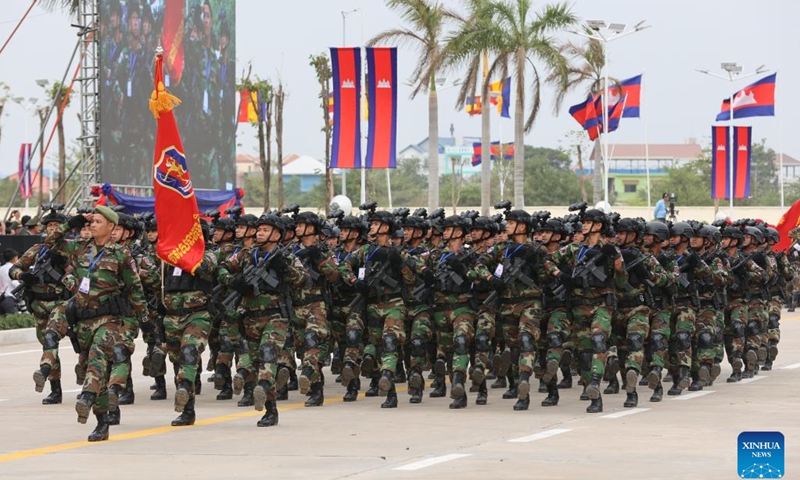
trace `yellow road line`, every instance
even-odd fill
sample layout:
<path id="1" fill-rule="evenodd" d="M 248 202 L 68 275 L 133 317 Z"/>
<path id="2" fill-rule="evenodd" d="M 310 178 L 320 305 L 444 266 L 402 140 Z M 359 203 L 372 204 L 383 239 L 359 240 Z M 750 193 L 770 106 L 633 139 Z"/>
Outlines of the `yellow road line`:
<path id="1" fill-rule="evenodd" d="M 239 412 L 205 419 L 197 420 L 194 426 L 181 427 L 163 426 L 151 428 L 110 436 L 109 442 L 125 441 L 173 432 L 191 428 L 207 426 L 241 419 L 263 415 L 263 412 L 253 411 Z M 14 452 L 0 455 L 0 463 L 8 462 L 81 448 L 106 444 L 108 442 L 97 442 L 79 441 L 74 442 L 52 445 L 39 448 Z M 279 403 L 279 412 L 289 411 L 304 408 L 304 403 L 292 403 L 281 406 Z M 338 403 L 344 402 L 342 398 L 325 399 L 325 404 Z M 397 392 L 405 391 L 408 387 L 396 387 Z M 365 398 L 362 392 L 358 398 Z"/>

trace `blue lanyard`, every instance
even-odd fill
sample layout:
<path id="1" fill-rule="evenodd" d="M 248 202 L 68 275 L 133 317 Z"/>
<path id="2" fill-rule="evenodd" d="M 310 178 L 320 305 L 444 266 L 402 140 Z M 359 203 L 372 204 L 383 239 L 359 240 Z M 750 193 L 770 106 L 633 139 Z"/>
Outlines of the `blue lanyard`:
<path id="1" fill-rule="evenodd" d="M 39 253 L 37 257 L 37 260 L 42 258 L 45 254 L 46 255 L 49 250 L 49 248 L 45 246 L 43 246 Z"/>
<path id="2" fill-rule="evenodd" d="M 210 54 L 206 53 L 207 59 L 206 58 L 205 78 L 207 80 L 209 79 L 211 66 L 211 58 Z"/>
<path id="3" fill-rule="evenodd" d="M 506 249 L 505 250 L 504 258 L 509 258 L 509 257 L 514 255 L 523 245 L 524 244 L 519 244 L 512 252 L 510 256 L 508 253 L 508 252 L 510 245 L 507 245 Z"/>
<path id="4" fill-rule="evenodd" d="M 129 59 L 129 80 L 133 75 L 134 70 L 137 57 L 137 53 L 132 51 L 131 53 L 131 57 Z"/>
<path id="5" fill-rule="evenodd" d="M 367 255 L 366 260 L 368 262 L 376 252 L 382 248 L 381 246 L 378 246 Z"/>
<path id="6" fill-rule="evenodd" d="M 438 264 L 439 266 L 451 256 L 453 255 L 453 252 L 452 252 L 445 254 L 443 253 L 440 257 Z"/>
<path id="7" fill-rule="evenodd" d="M 259 257 L 258 255 L 258 251 L 254 249 L 253 254 L 253 261 L 255 265 L 257 265 L 262 261 L 266 260 L 270 255 L 272 251 L 267 252 L 263 257 Z"/>
<path id="8" fill-rule="evenodd" d="M 337 253 L 337 262 L 341 262 L 345 261 L 351 256 L 352 252 L 348 252 L 344 259 L 341 259 L 341 254 L 345 251 L 341 250 L 338 252 Z"/>
<path id="9" fill-rule="evenodd" d="M 578 261 L 581 261 L 585 256 L 593 247 L 591 247 L 581 246 L 581 247 L 578 254 Z"/>
<path id="10" fill-rule="evenodd" d="M 88 268 L 88 273 L 91 273 L 94 267 L 100 259 L 101 259 L 105 252 L 105 246 L 100 252 L 97 257 L 93 259 L 93 256 L 91 248 L 90 249 L 89 256 L 90 264 Z"/>

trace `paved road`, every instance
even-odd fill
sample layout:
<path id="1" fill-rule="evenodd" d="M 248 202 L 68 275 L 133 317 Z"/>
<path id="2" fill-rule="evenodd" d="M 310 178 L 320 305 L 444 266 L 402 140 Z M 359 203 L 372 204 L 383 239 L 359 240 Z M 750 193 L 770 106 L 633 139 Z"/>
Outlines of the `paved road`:
<path id="1" fill-rule="evenodd" d="M 342 404 L 343 387 L 329 383 L 323 408 L 304 408 L 299 392 L 291 392 L 289 402 L 280 402 L 280 426 L 263 430 L 254 426 L 261 414 L 250 409 L 237 408 L 234 401 L 216 402 L 212 385 L 204 382 L 204 393 L 198 397 L 198 421 L 194 427 L 173 428 L 172 389 L 168 401 L 149 401 L 149 383 L 137 366 L 135 379 L 136 404 L 122 408 L 122 425 L 112 428 L 111 441 L 94 445 L 83 441 L 94 426 L 77 424 L 73 398 L 79 392 L 71 370 L 75 357 L 66 341 L 61 351 L 65 367 L 65 404 L 43 407 L 30 379 L 41 352 L 37 344 L 0 347 L 0 478 L 27 479 L 98 479 L 101 472 L 114 479 L 167 478 L 311 478 L 315 479 L 426 478 L 588 478 L 685 479 L 736 478 L 736 437 L 743 431 L 780 431 L 786 436 L 786 478 L 800 478 L 800 415 L 797 411 L 800 387 L 800 314 L 786 314 L 782 327 L 783 339 L 776 369 L 739 384 L 724 384 L 729 369 L 723 369 L 722 381 L 705 390 L 650 405 L 648 388 L 640 387 L 645 396 L 638 409 L 623 409 L 624 394 L 605 396 L 605 413 L 596 416 L 584 413 L 586 403 L 578 401 L 578 389 L 562 391 L 560 406 L 547 409 L 537 406 L 545 394 L 534 393 L 531 411 L 512 412 L 513 400 L 501 400 L 499 390 L 491 390 L 488 406 L 475 406 L 473 393 L 467 410 L 449 411 L 449 399 L 425 399 L 421 405 L 409 405 L 404 384 L 400 393 L 401 404 L 397 410 L 380 410 L 381 398 L 360 399 L 354 404 Z M 139 365 L 143 349 L 135 354 L 134 364 Z"/>

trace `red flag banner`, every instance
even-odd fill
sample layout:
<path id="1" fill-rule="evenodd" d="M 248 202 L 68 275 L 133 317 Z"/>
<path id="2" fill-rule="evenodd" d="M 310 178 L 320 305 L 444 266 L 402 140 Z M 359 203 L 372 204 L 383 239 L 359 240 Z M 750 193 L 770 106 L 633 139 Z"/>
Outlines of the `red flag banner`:
<path id="1" fill-rule="evenodd" d="M 333 120 L 332 135 L 331 168 L 361 168 L 360 98 L 361 92 L 360 82 L 361 66 L 361 57 L 360 48 L 330 48 L 332 67 L 333 95 Z"/>
<path id="2" fill-rule="evenodd" d="M 373 48 L 369 47 L 366 51 L 368 71 L 368 100 L 370 112 L 366 161 L 366 168 L 396 168 L 397 91 L 397 47 L 386 48 L 382 47 Z"/>
<path id="3" fill-rule="evenodd" d="M 163 58 L 160 52 L 155 59 L 155 89 L 151 96 L 149 106 L 157 121 L 153 171 L 153 180 L 155 199 L 155 211 L 159 235 L 156 250 L 158 256 L 167 263 L 193 273 L 203 260 L 205 244 L 199 221 L 200 217 L 186 158 L 172 109 L 180 103 L 178 99 L 167 92 L 163 83 Z"/>
<path id="4" fill-rule="evenodd" d="M 20 147 L 18 176 L 20 181 L 19 185 L 21 198 L 26 199 L 34 198 L 33 197 L 31 174 L 31 167 L 32 147 L 31 143 L 22 143 Z"/>
<path id="5" fill-rule="evenodd" d="M 751 139 L 752 127 L 744 126 L 737 126 L 734 130 L 733 146 L 736 150 L 734 152 L 734 170 L 735 188 L 734 190 L 735 198 L 748 198 L 750 193 L 751 146 Z"/>
<path id="6" fill-rule="evenodd" d="M 717 199 L 728 198 L 729 194 L 728 189 L 729 174 L 728 173 L 728 152 L 727 148 L 728 138 L 727 127 L 723 126 L 714 126 L 712 129 L 712 146 L 711 155 L 712 159 L 711 190 L 712 198 Z"/>
<path id="7" fill-rule="evenodd" d="M 184 57 L 183 40 L 185 32 L 184 27 L 184 10 L 185 2 L 181 1 L 165 1 L 164 16 L 161 41 L 165 52 L 165 69 L 171 80 L 170 84 L 174 86 L 180 82 L 184 63 Z"/>
<path id="8" fill-rule="evenodd" d="M 784 251 L 790 247 L 793 241 L 793 239 L 789 237 L 789 232 L 791 231 L 800 225 L 800 200 L 798 200 L 785 212 L 775 228 L 780 233 L 779 241 L 773 248 L 775 252 Z"/>
<path id="9" fill-rule="evenodd" d="M 734 148 L 733 169 L 734 198 L 748 198 L 750 193 L 751 146 L 752 127 L 744 126 L 734 127 L 733 136 L 733 144 L 729 146 L 729 126 L 712 126 L 712 159 L 711 190 L 712 198 L 730 198 L 730 148 Z"/>

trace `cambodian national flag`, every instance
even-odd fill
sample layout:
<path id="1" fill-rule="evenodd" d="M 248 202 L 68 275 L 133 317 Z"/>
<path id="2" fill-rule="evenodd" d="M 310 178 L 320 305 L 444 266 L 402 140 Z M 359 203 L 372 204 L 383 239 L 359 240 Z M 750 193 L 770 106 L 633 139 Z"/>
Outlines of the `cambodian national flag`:
<path id="1" fill-rule="evenodd" d="M 598 113 L 598 105 L 600 97 L 593 94 L 591 94 L 585 101 L 579 104 L 572 106 L 569 110 L 570 115 L 586 130 L 591 140 L 595 140 L 599 135 L 602 123 L 602 118 Z"/>
<path id="2" fill-rule="evenodd" d="M 333 114 L 332 143 L 330 168 L 361 168 L 361 140 L 360 111 L 361 85 L 360 81 L 361 71 L 361 56 L 360 47 L 352 48 L 330 48 L 332 68 L 333 92 Z"/>
<path id="3" fill-rule="evenodd" d="M 717 199 L 730 198 L 730 188 L 731 165 L 729 137 L 729 126 L 712 126 L 712 152 L 711 197 Z M 750 194 L 750 181 L 752 138 L 752 127 L 742 126 L 736 126 L 733 132 L 733 170 L 734 198 L 748 198 Z"/>
<path id="4" fill-rule="evenodd" d="M 369 111 L 367 152 L 365 160 L 367 168 L 396 168 L 396 158 L 397 103 L 397 47 L 367 47 L 366 54 L 368 73 L 368 82 L 367 86 Z"/>
<path id="5" fill-rule="evenodd" d="M 774 116 L 775 98 L 776 73 L 745 87 L 733 95 L 733 119 L 740 118 L 760 116 Z M 720 111 L 716 117 L 716 121 L 720 121 L 729 120 L 731 111 L 730 98 L 723 99 Z"/>
<path id="6" fill-rule="evenodd" d="M 625 106 L 621 113 L 621 117 L 638 118 L 640 115 L 640 106 L 641 86 L 642 74 L 622 81 L 618 84 L 622 89 L 621 94 L 615 85 L 613 86 L 609 85 L 609 95 L 610 99 L 609 106 L 609 111 L 618 102 L 625 97 Z"/>
<path id="7" fill-rule="evenodd" d="M 20 147 L 19 158 L 18 174 L 20 181 L 19 185 L 21 198 L 28 199 L 33 197 L 31 173 L 31 167 L 32 147 L 31 143 L 22 143 Z"/>

